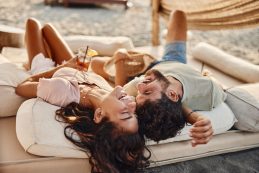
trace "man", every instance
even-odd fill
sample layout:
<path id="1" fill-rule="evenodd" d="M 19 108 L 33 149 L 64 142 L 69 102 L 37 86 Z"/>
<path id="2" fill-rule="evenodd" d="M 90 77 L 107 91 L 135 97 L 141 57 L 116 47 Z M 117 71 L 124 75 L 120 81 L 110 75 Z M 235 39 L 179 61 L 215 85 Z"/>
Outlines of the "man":
<path id="1" fill-rule="evenodd" d="M 115 85 L 122 85 L 128 94 L 136 97 L 137 107 L 137 112 L 140 128 L 140 132 L 152 140 L 157 141 L 173 137 L 185 126 L 186 122 L 192 123 L 194 127 L 189 134 L 192 138 L 192 146 L 194 146 L 207 143 L 211 138 L 213 133 L 210 120 L 192 111 L 195 110 L 209 110 L 221 102 L 225 97 L 224 93 L 220 93 L 221 89 L 212 83 L 210 79 L 204 77 L 198 72 L 194 70 L 186 64 L 186 56 L 185 58 L 186 50 L 186 33 L 187 29 L 186 22 L 186 18 L 184 13 L 180 11 L 176 11 L 171 14 L 168 26 L 167 43 L 162 61 L 158 61 L 154 63 L 150 70 L 146 72 L 145 76 L 138 77 L 126 84 L 127 78 L 123 60 L 128 58 L 127 50 L 121 50 L 116 52 L 113 57 L 115 61 L 116 72 Z M 99 58 L 94 58 L 91 63 L 91 66 L 94 72 L 109 80 L 110 76 L 103 70 L 104 64 L 111 58 L 104 57 Z M 214 88 L 219 94 L 219 100 L 208 96 Z M 210 97 L 213 104 L 208 102 Z M 185 106 L 181 106 L 183 101 Z M 210 88 L 206 88 L 209 84 Z"/>
<path id="2" fill-rule="evenodd" d="M 136 78 L 124 86 L 126 91 L 131 95 L 136 96 L 137 108 L 137 113 L 140 125 L 140 130 L 146 137 L 156 141 L 158 141 L 173 137 L 184 127 L 186 120 L 191 123 L 198 122 L 202 122 L 204 126 L 200 124 L 202 128 L 196 128 L 196 130 L 201 132 L 204 131 L 204 134 L 198 134 L 192 144 L 194 146 L 198 144 L 207 143 L 210 139 L 213 132 L 212 129 L 207 129 L 206 123 L 211 123 L 194 111 L 200 110 L 207 111 L 212 109 L 224 101 L 226 96 L 221 87 L 216 84 L 208 76 L 202 76 L 202 74 L 186 64 L 186 35 L 187 27 L 185 14 L 181 11 L 176 11 L 171 14 L 168 26 L 168 33 L 166 39 L 165 53 L 161 61 L 156 62 L 154 66 L 143 76 Z"/>

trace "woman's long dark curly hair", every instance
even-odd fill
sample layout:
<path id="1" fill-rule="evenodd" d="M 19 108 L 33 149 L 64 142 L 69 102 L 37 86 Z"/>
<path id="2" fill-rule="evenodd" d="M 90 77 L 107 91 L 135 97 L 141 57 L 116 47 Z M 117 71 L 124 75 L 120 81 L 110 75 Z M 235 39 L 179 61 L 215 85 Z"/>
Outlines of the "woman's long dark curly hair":
<path id="1" fill-rule="evenodd" d="M 71 103 L 65 107 L 61 108 L 56 111 L 56 120 L 64 122 L 68 124 L 65 128 L 64 133 L 67 139 L 85 151 L 90 153 L 89 162 L 92 167 L 92 173 L 131 173 L 138 172 L 142 170 L 149 165 L 150 151 L 146 148 L 144 138 L 137 133 L 133 134 L 127 134 L 117 127 L 107 119 L 105 118 L 98 124 L 93 121 L 94 115 L 94 110 L 84 107 L 83 107 L 76 103 Z"/>

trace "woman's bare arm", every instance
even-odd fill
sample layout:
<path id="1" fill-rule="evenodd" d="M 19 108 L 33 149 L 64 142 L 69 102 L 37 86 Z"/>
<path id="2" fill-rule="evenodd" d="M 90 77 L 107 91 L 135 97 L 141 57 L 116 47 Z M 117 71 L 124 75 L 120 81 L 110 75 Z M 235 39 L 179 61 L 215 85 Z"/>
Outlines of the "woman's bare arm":
<path id="1" fill-rule="evenodd" d="M 56 71 L 61 68 L 65 66 L 61 65 L 57 67 L 48 71 L 34 75 L 31 76 L 17 86 L 15 90 L 16 94 L 26 98 L 33 98 L 37 97 L 37 88 L 39 81 L 40 78 L 51 78 Z"/>
<path id="2" fill-rule="evenodd" d="M 87 70 L 89 64 L 87 64 L 87 67 L 83 67 L 77 64 L 77 60 L 75 57 L 64 64 L 56 67 L 48 71 L 34 75 L 31 76 L 17 86 L 15 92 L 19 95 L 26 98 L 33 98 L 37 97 L 37 88 L 39 81 L 40 78 L 51 78 L 55 72 L 61 68 L 65 67 L 69 67 L 74 68 L 80 70 Z"/>

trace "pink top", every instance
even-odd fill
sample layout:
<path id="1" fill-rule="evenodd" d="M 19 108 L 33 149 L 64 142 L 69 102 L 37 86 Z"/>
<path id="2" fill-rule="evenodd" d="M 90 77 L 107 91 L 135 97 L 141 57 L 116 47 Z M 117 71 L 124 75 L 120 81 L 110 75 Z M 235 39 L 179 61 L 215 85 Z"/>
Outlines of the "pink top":
<path id="1" fill-rule="evenodd" d="M 112 88 L 102 77 L 91 72 L 82 72 L 72 68 L 65 67 L 60 69 L 54 73 L 53 77 L 49 79 L 45 78 L 41 78 L 38 85 L 37 92 L 37 96 L 50 103 L 58 106 L 62 106 L 63 107 L 72 102 L 74 102 L 79 103 L 80 99 L 80 94 L 79 83 L 94 84 L 101 88 L 105 89 L 106 90 L 112 90 Z"/>

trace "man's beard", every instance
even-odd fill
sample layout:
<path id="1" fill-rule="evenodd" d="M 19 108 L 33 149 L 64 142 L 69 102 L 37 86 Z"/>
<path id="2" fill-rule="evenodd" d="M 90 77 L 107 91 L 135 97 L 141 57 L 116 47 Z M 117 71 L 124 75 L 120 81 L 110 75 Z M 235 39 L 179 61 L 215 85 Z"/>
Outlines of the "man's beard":
<path id="1" fill-rule="evenodd" d="M 165 89 L 169 86 L 170 82 L 162 73 L 157 70 L 153 69 L 149 70 L 148 70 L 145 75 L 147 75 L 145 76 L 153 74 L 158 81 L 161 82 L 162 88 Z"/>

